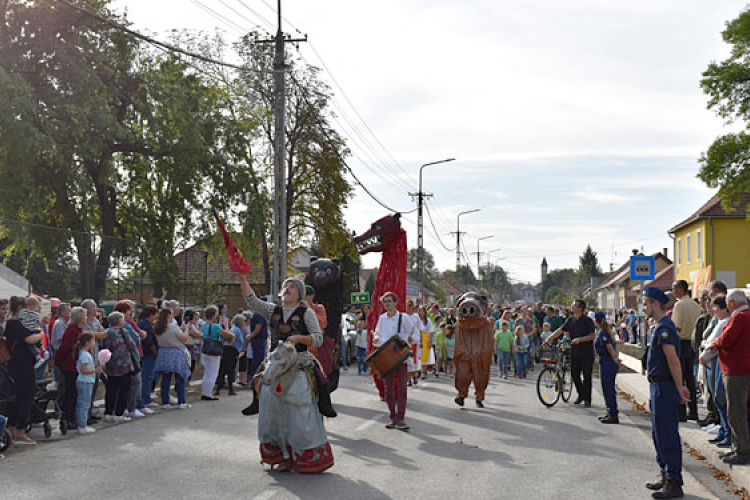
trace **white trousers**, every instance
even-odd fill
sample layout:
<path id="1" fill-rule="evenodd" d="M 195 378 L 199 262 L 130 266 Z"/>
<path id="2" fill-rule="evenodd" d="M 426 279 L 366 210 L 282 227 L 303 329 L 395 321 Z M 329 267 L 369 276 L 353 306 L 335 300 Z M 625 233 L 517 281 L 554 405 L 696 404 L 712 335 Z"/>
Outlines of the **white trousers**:
<path id="1" fill-rule="evenodd" d="M 204 372 L 202 382 L 202 395 L 210 397 L 217 379 L 221 360 L 221 356 L 215 356 L 202 354 L 201 359 L 204 368 Z"/>

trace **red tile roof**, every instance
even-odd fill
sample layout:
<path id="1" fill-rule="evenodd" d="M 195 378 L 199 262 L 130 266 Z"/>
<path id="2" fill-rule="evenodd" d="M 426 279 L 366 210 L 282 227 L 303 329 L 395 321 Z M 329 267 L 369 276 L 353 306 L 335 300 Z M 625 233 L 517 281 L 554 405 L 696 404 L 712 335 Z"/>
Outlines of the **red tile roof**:
<path id="1" fill-rule="evenodd" d="M 675 277 L 673 263 L 655 275 L 654 280 L 646 281 L 643 285 L 643 287 L 654 287 L 661 289 L 663 291 L 671 290 Z M 636 291 L 640 291 L 642 288 L 640 284 L 630 289 Z"/>
<path id="2" fill-rule="evenodd" d="M 733 211 L 726 212 L 721 203 L 723 196 L 715 195 L 689 217 L 669 230 L 668 233 L 674 233 L 678 230 L 699 219 L 708 217 L 727 218 L 745 218 L 748 214 L 748 205 L 750 205 L 750 193 L 744 193 L 740 195 L 738 202 L 732 204 Z"/>

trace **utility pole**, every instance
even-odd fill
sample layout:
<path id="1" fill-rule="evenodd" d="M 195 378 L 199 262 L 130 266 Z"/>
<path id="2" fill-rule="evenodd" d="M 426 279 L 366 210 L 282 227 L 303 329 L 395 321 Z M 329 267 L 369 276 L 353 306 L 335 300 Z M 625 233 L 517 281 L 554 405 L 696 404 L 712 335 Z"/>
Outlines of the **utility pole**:
<path id="1" fill-rule="evenodd" d="M 477 255 L 477 279 L 479 279 L 479 276 L 481 272 L 481 266 L 480 259 L 484 252 L 480 252 L 479 249 L 480 242 L 494 237 L 494 235 L 489 235 L 479 238 L 477 241 L 477 252 L 473 253 Z"/>
<path id="2" fill-rule="evenodd" d="M 425 167 L 438 164 L 450 162 L 455 160 L 455 157 L 443 160 L 423 164 L 420 168 L 419 173 L 419 193 L 408 193 L 413 197 L 417 197 L 418 209 L 418 242 L 417 265 L 417 279 L 420 284 L 420 296 L 423 300 L 424 296 L 423 276 L 424 274 L 423 235 L 423 204 L 425 199 L 432 197 L 432 194 L 423 192 L 422 185 L 422 172 Z"/>
<path id="3" fill-rule="evenodd" d="M 460 266 L 461 244 L 460 246 L 461 239 L 461 235 L 466 233 L 460 231 L 460 217 L 467 214 L 472 213 L 478 212 L 482 209 L 473 209 L 468 211 L 460 212 L 457 216 L 457 232 L 452 232 L 449 234 L 456 234 L 456 272 L 457 274 Z"/>
<path id="4" fill-rule="evenodd" d="M 281 0 L 277 1 L 277 12 L 278 28 L 275 37 L 266 39 L 257 40 L 257 43 L 274 43 L 275 47 L 274 64 L 274 223 L 272 273 L 269 291 L 270 296 L 276 296 L 280 290 L 281 285 L 286 278 L 287 264 L 287 236 L 286 173 L 285 156 L 286 152 L 285 139 L 285 43 L 295 43 L 307 41 L 307 37 L 296 39 L 284 34 L 282 28 Z"/>

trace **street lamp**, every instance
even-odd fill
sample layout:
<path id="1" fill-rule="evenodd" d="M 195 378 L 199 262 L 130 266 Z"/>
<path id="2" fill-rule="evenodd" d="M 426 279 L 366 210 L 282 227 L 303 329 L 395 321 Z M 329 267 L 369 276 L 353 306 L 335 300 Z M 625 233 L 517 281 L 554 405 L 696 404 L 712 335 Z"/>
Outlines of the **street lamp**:
<path id="1" fill-rule="evenodd" d="M 477 242 L 477 272 L 479 276 L 480 270 L 480 261 L 481 253 L 479 250 L 479 246 L 481 241 L 493 238 L 495 236 L 493 235 L 487 235 L 489 236 L 484 236 L 478 239 Z"/>
<path id="2" fill-rule="evenodd" d="M 454 161 L 456 158 L 451 158 L 423 164 L 419 170 L 419 192 L 415 194 L 410 192 L 412 196 L 416 195 L 418 202 L 418 243 L 417 266 L 417 279 L 420 284 L 420 295 L 423 299 L 423 283 L 422 285 L 424 271 L 423 244 L 423 207 L 424 199 L 433 195 L 422 192 L 422 186 L 423 170 L 425 167 L 449 162 Z"/>
<path id="3" fill-rule="evenodd" d="M 460 257 L 461 253 L 460 248 L 461 248 L 460 241 L 461 236 L 460 227 L 460 216 L 481 211 L 478 207 L 477 209 L 473 209 L 466 211 L 460 212 L 457 216 L 457 221 L 456 242 L 457 240 L 456 249 L 456 272 L 457 274 L 460 266 Z"/>

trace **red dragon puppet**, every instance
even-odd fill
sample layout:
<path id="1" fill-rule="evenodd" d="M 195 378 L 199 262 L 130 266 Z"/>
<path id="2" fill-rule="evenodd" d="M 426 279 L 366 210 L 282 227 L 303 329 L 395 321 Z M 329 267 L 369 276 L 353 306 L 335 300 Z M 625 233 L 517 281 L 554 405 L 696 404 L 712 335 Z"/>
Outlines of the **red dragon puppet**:
<path id="1" fill-rule="evenodd" d="M 363 234 L 354 238 L 359 254 L 363 255 L 369 253 L 378 252 L 383 254 L 376 279 L 375 287 L 371 302 L 371 307 L 367 318 L 368 342 L 368 354 L 374 351 L 373 342 L 373 334 L 380 316 L 386 311 L 379 299 L 385 292 L 392 291 L 399 296 L 398 309 L 403 312 L 405 308 L 407 257 L 407 245 L 406 232 L 401 228 L 400 219 L 401 215 L 397 213 L 382 218 L 372 224 L 370 229 Z M 374 380 L 380 394 L 381 399 L 384 398 L 384 391 L 383 382 L 373 373 Z"/>

